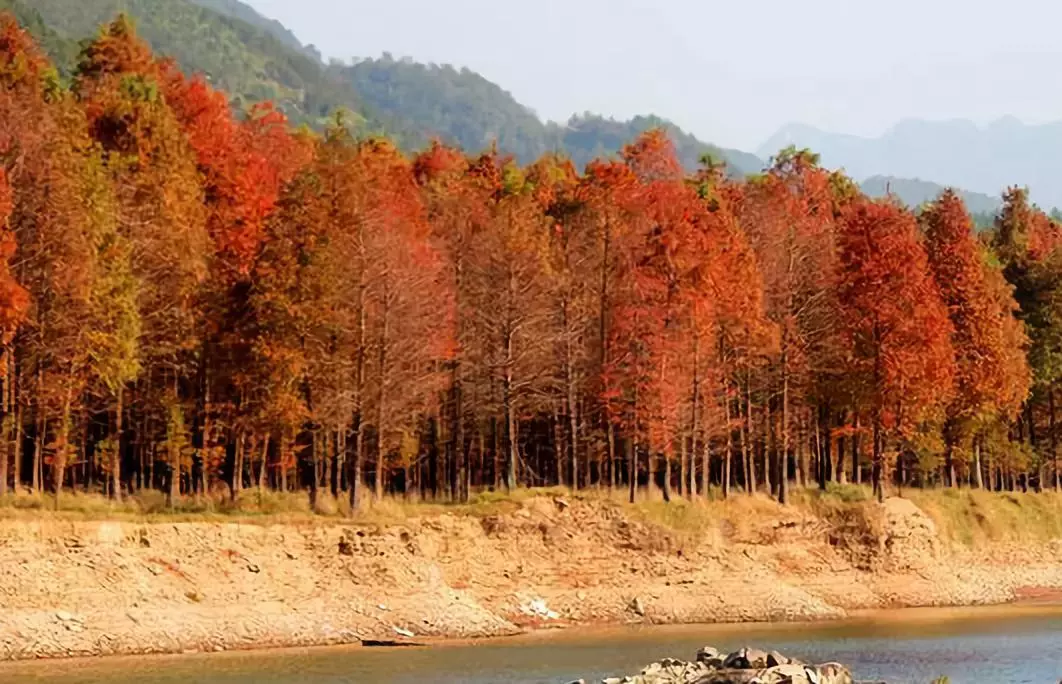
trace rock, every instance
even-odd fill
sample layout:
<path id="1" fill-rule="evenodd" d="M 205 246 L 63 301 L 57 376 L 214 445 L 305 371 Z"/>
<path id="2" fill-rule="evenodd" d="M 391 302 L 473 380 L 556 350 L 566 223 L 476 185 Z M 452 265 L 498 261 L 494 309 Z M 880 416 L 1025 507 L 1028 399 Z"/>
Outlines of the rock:
<path id="1" fill-rule="evenodd" d="M 640 597 L 635 597 L 630 603 L 628 607 L 630 611 L 640 616 L 645 616 L 645 608 L 643 603 Z"/>
<path id="2" fill-rule="evenodd" d="M 767 667 L 774 667 L 780 665 L 786 665 L 792 663 L 799 663 L 795 660 L 787 657 L 777 651 L 773 650 L 768 652 L 766 663 Z"/>
<path id="3" fill-rule="evenodd" d="M 247 566 L 247 570 L 252 573 L 256 574 L 260 573 L 260 568 L 256 563 L 250 562 Z"/>
<path id="4" fill-rule="evenodd" d="M 554 620 L 559 619 L 560 615 L 549 608 L 543 599 L 539 598 L 535 598 L 520 606 L 520 609 L 524 614 L 550 620 Z"/>
<path id="5" fill-rule="evenodd" d="M 820 676 L 819 684 L 853 684 L 853 679 L 850 671 L 844 666 L 839 663 L 833 662 L 818 665 L 817 669 Z"/>
<path id="6" fill-rule="evenodd" d="M 720 657 L 719 650 L 711 646 L 705 646 L 698 650 L 696 655 L 696 659 L 698 662 L 707 663 Z"/>
<path id="7" fill-rule="evenodd" d="M 354 548 L 350 541 L 344 537 L 339 540 L 338 545 L 338 554 L 346 556 L 354 556 Z"/>
<path id="8" fill-rule="evenodd" d="M 728 655 L 720 654 L 714 647 L 706 646 L 698 651 L 696 661 L 691 663 L 669 658 L 650 664 L 637 676 L 605 679 L 602 684 L 853 684 L 850 672 L 843 666 L 837 663 L 829 663 L 816 667 L 809 666 L 775 651 L 767 652 L 752 648 L 743 648 Z"/>
<path id="9" fill-rule="evenodd" d="M 55 617 L 63 622 L 67 622 L 76 621 L 80 619 L 70 613 L 65 611 L 60 610 L 55 612 Z"/>
<path id="10" fill-rule="evenodd" d="M 768 667 L 768 653 L 759 649 L 749 648 L 743 648 L 731 654 L 724 661 L 724 668 L 735 669 L 762 669 Z"/>
<path id="11" fill-rule="evenodd" d="M 808 671 L 803 665 L 797 664 L 781 664 L 770 667 L 760 673 L 760 678 L 763 684 L 811 684 L 811 680 L 808 675 Z"/>
<path id="12" fill-rule="evenodd" d="M 397 626 L 393 626 L 393 630 L 398 634 L 405 637 L 409 638 L 413 638 L 415 636 L 413 632 Z"/>

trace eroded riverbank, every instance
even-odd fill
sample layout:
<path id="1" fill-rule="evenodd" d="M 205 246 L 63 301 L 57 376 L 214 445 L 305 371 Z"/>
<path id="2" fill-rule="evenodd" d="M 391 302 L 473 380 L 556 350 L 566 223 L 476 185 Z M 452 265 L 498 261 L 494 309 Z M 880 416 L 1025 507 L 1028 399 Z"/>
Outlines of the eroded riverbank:
<path id="1" fill-rule="evenodd" d="M 1062 544 L 999 541 L 966 546 L 943 538 L 932 519 L 907 500 L 829 508 L 779 507 L 765 500 L 736 501 L 696 512 L 695 527 L 597 499 L 538 497 L 494 511 L 428 514 L 368 526 L 324 520 L 284 524 L 152 523 L 45 520 L 0 522 L 0 659 L 21 659 L 201 652 L 358 643 L 367 639 L 477 638 L 517 634 L 530 629 L 606 625 L 835 620 L 866 610 L 911 606 L 956 606 L 1007 603 L 1027 597 L 1051 598 L 1062 586 Z"/>

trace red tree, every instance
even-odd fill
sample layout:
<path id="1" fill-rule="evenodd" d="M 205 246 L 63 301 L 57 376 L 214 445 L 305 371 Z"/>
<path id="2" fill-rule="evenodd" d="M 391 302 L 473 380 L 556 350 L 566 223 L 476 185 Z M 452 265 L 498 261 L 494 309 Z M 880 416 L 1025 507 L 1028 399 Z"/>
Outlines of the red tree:
<path id="1" fill-rule="evenodd" d="M 858 403 L 870 414 L 873 431 L 873 486 L 880 501 L 884 496 L 885 451 L 898 447 L 898 439 L 912 436 L 918 425 L 949 400 L 954 368 L 954 357 L 950 342 L 952 327 L 939 290 L 929 270 L 925 251 L 918 238 L 916 221 L 910 213 L 888 201 L 875 201 L 859 198 L 844 210 L 839 233 L 841 268 L 838 290 L 844 332 L 850 341 L 849 377 Z"/>

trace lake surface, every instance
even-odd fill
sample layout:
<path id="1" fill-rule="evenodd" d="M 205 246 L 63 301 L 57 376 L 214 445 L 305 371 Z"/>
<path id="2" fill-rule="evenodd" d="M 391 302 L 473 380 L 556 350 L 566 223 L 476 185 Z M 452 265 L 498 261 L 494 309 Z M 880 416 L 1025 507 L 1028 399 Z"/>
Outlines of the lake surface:
<path id="1" fill-rule="evenodd" d="M 902 611 L 827 624 L 631 628 L 543 634 L 474 644 L 397 649 L 352 648 L 289 650 L 253 653 L 88 660 L 0 666 L 0 683 L 13 684 L 44 682 L 51 684 L 168 684 L 191 682 L 202 684 L 339 684 L 343 683 L 450 684 L 564 684 L 580 677 L 592 682 L 607 676 L 634 673 L 649 662 L 668 656 L 690 659 L 706 643 L 726 650 L 746 645 L 773 648 L 811 662 L 839 661 L 852 667 L 857 679 L 884 680 L 892 684 L 927 684 L 938 676 L 947 675 L 953 684 L 1056 684 L 1062 677 L 1062 608 L 1030 611 Z"/>

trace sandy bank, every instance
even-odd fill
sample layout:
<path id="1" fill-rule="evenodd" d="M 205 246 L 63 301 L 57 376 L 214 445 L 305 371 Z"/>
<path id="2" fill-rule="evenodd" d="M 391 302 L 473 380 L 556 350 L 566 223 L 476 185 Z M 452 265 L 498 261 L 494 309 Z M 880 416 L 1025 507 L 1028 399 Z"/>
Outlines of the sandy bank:
<path id="1" fill-rule="evenodd" d="M 656 624 L 837 619 L 861 611 L 896 607 L 998 604 L 1028 598 L 1049 599 L 1062 589 L 1062 543 L 1023 544 L 1000 541 L 967 546 L 944 540 L 933 520 L 907 500 L 815 512 L 805 508 L 782 509 L 767 501 L 736 502 L 701 514 L 696 530 L 667 524 L 630 508 L 597 500 L 535 498 L 490 515 L 433 514 L 389 524 L 359 525 L 324 521 L 285 525 L 0 520 L 0 659 L 186 652 L 356 643 L 361 640 L 415 637 L 473 638 L 513 634 L 535 627 L 643 623 Z"/>

